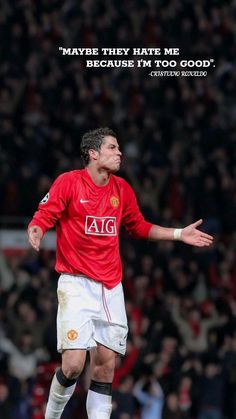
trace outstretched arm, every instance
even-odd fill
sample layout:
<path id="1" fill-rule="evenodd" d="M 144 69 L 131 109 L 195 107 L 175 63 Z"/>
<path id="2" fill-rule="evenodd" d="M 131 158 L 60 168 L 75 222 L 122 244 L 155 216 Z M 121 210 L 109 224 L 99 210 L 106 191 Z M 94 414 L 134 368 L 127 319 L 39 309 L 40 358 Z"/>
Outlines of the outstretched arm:
<path id="1" fill-rule="evenodd" d="M 178 229 L 162 227 L 157 225 L 153 225 L 150 230 L 149 235 L 149 239 L 154 241 L 161 240 L 179 240 L 187 244 L 195 246 L 200 247 L 210 246 L 214 240 L 212 236 L 197 229 L 197 227 L 201 225 L 204 220 L 201 219 L 191 224 L 182 229 Z"/>

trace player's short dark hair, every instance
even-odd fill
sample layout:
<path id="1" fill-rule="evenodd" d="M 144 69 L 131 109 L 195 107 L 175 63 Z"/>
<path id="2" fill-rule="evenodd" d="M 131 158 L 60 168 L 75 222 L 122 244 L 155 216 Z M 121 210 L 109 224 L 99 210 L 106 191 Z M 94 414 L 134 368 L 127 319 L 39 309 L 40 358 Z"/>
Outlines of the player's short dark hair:
<path id="1" fill-rule="evenodd" d="M 94 150 L 99 151 L 104 138 L 104 137 L 109 136 L 115 137 L 116 139 L 116 133 L 115 135 L 114 131 L 109 128 L 105 127 L 106 128 L 100 128 L 86 132 L 83 136 L 82 139 L 80 146 L 80 153 L 82 158 L 85 165 L 86 166 L 89 162 L 89 150 L 93 149 Z"/>

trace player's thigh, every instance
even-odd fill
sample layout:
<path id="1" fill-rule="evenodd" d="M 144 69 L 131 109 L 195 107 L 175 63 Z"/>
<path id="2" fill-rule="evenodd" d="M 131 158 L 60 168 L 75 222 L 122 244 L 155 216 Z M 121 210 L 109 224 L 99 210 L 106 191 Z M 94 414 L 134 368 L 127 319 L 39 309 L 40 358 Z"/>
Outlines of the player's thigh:
<path id="1" fill-rule="evenodd" d="M 96 298 L 96 292 L 93 292 L 93 289 L 97 284 L 83 277 L 76 277 L 64 274 L 59 277 L 57 292 L 58 296 L 57 331 L 57 347 L 59 352 L 63 352 L 65 350 L 88 349 L 95 344 L 93 337 L 93 325 L 92 320 L 94 317 L 98 317 L 100 309 L 100 301 Z"/>
<path id="2" fill-rule="evenodd" d="M 94 319 L 93 322 L 95 328 L 94 339 L 97 342 L 115 352 L 124 355 L 126 350 L 126 342 L 128 331 L 128 327 L 124 299 L 122 284 L 121 283 L 112 289 L 103 289 L 103 309 L 102 315 L 100 319 Z"/>
<path id="3" fill-rule="evenodd" d="M 76 349 L 68 349 L 62 352 L 62 369 L 65 375 L 70 375 L 68 376 L 74 375 L 79 376 L 81 373 L 83 371 L 86 359 L 86 350 Z"/>

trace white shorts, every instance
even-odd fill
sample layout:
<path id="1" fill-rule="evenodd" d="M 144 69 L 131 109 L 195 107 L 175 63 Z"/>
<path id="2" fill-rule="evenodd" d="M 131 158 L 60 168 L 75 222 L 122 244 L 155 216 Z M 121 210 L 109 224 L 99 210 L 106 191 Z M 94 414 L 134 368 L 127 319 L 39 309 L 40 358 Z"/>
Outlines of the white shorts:
<path id="1" fill-rule="evenodd" d="M 128 332 L 127 320 L 124 301 L 123 288 L 121 283 L 111 289 L 105 288 L 102 283 L 92 280 L 85 276 L 79 276 L 66 274 L 62 274 L 59 279 L 57 291 L 58 297 L 57 330 L 57 348 L 59 352 L 68 349 L 90 349 L 99 343 L 109 348 L 118 353 L 124 355 L 126 350 L 126 340 Z"/>

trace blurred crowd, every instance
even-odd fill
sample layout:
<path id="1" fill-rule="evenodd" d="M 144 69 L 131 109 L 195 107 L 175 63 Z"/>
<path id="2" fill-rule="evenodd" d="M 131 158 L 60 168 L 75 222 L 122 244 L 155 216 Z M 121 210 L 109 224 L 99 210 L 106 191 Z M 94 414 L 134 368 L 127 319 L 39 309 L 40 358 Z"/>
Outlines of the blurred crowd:
<path id="1" fill-rule="evenodd" d="M 146 0 L 119 2 L 92 0 L 81 1 L 71 0 L 14 0 L 0 3 L 1 62 L 0 67 L 0 214 L 3 221 L 12 217 L 30 218 L 40 200 L 47 192 L 54 178 L 61 172 L 80 168 L 79 145 L 82 134 L 87 130 L 107 125 L 116 131 L 123 154 L 122 175 L 133 185 L 143 212 L 148 220 L 166 226 L 181 226 L 200 218 L 204 219 L 203 229 L 215 236 L 214 246 L 206 250 L 198 250 L 176 243 L 147 243 L 131 241 L 122 230 L 121 248 L 124 270 L 124 284 L 130 329 L 127 355 L 117 361 L 112 419 L 236 419 L 236 264 L 235 259 L 236 237 L 236 127 L 235 123 L 236 107 L 235 36 L 236 4 L 234 0 L 201 0 L 194 2 L 187 0 Z M 57 275 L 54 271 L 54 253 L 43 251 L 38 255 L 28 250 L 20 254 L 0 255 L 0 411 L 4 419 L 43 419 L 42 413 L 52 373 L 59 360 L 56 350 L 55 324 Z M 97 48 L 106 47 L 179 47 L 181 59 L 214 59 L 215 65 L 204 78 L 185 77 L 169 78 L 150 77 L 146 68 L 87 69 L 85 57 L 63 56 L 59 50 L 60 46 Z M 85 413 L 81 408 L 89 379 L 85 373 L 71 402 L 65 411 L 64 418 L 85 418 Z"/>

